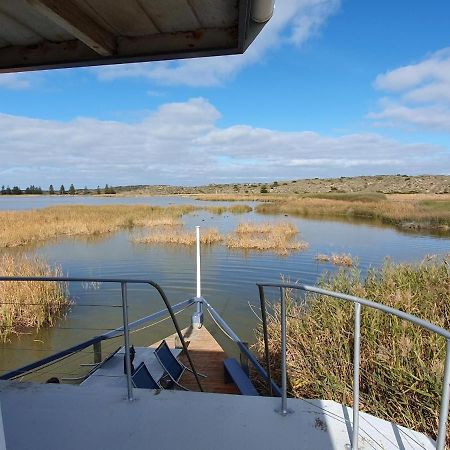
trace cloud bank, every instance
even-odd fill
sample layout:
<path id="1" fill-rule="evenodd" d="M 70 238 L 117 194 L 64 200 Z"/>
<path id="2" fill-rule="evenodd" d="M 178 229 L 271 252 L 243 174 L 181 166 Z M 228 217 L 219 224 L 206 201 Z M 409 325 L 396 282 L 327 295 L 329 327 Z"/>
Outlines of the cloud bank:
<path id="1" fill-rule="evenodd" d="M 73 183 L 78 186 L 92 186 L 108 184 L 206 184 L 214 182 L 270 181 L 275 179 L 385 173 L 441 173 L 443 167 L 450 168 L 450 154 L 446 148 L 425 144 L 407 144 L 375 134 L 351 134 L 334 137 L 308 131 L 286 132 L 243 125 L 220 128 L 215 124 L 222 115 L 211 103 L 200 97 L 181 103 L 166 103 L 141 121 L 133 124 L 87 118 L 81 118 L 68 122 L 53 121 L 0 114 L 0 184 L 39 184 L 43 186 Z"/>
<path id="2" fill-rule="evenodd" d="M 414 129 L 421 129 L 446 132 L 450 131 L 450 47 L 438 51 L 432 54 L 425 59 L 417 63 L 401 67 L 378 76 L 375 81 L 376 88 L 387 93 L 388 97 L 381 99 L 379 111 L 369 114 L 370 118 L 375 119 L 380 125 L 395 126 L 402 126 Z"/>

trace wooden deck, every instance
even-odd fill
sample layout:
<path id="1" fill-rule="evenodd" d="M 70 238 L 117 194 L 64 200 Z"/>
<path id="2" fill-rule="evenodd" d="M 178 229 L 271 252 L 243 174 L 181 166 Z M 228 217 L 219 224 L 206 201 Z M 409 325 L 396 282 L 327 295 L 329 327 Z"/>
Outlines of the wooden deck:
<path id="1" fill-rule="evenodd" d="M 207 329 L 204 326 L 199 329 L 191 327 L 182 330 L 183 335 L 187 343 L 189 340 L 188 349 L 197 372 L 207 375 L 207 378 L 200 377 L 200 381 L 205 392 L 231 394 L 239 394 L 237 387 L 232 383 L 224 383 L 224 373 L 223 362 L 227 357 L 227 355 Z M 198 391 L 199 389 L 194 376 L 186 370 L 180 381 L 181 384 L 191 390 Z M 179 347 L 180 344 L 176 333 L 165 339 L 170 347 Z M 190 367 L 186 355 L 182 355 L 180 359 L 187 367 Z M 160 343 L 152 344 L 152 347 Z"/>

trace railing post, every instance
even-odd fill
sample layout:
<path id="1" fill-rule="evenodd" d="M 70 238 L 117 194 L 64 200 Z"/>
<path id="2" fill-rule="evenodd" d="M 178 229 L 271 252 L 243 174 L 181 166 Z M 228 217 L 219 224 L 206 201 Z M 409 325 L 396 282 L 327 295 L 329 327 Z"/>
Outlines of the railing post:
<path id="1" fill-rule="evenodd" d="M 284 295 L 284 289 L 280 286 L 280 294 L 281 302 L 280 300 L 281 310 L 281 367 L 282 395 L 281 408 L 276 410 L 279 413 L 284 416 L 294 411 L 287 409 L 287 377 L 286 354 L 286 307 Z"/>
<path id="2" fill-rule="evenodd" d="M 265 350 L 266 369 L 268 377 L 268 385 L 270 394 L 272 397 L 273 393 L 271 376 L 270 359 L 269 352 L 268 333 L 267 322 L 266 305 L 264 292 L 264 288 L 262 285 L 258 285 L 260 299 L 261 313 L 263 330 L 263 334 Z"/>
<path id="3" fill-rule="evenodd" d="M 437 450 L 445 450 L 446 435 L 447 423 L 449 410 L 450 390 L 450 341 L 448 338 L 446 341 L 446 353 L 444 375 L 443 385 L 441 399 L 439 422 L 439 428 L 437 442 Z"/>
<path id="4" fill-rule="evenodd" d="M 360 366 L 360 335 L 361 313 L 361 303 L 355 303 L 354 332 L 354 353 L 353 358 L 354 372 L 353 395 L 353 422 L 352 445 L 353 450 L 358 450 L 359 425 L 359 396 Z"/>
<path id="5" fill-rule="evenodd" d="M 100 341 L 93 344 L 94 359 L 94 363 L 97 364 L 101 362 L 102 360 L 102 346 L 101 341 Z"/>
<path id="6" fill-rule="evenodd" d="M 133 395 L 131 366 L 130 353 L 129 333 L 128 316 L 127 293 L 127 282 L 121 282 L 122 305 L 123 317 L 124 340 L 125 348 L 125 356 L 126 374 L 127 384 L 128 400 L 133 402 Z"/>
<path id="7" fill-rule="evenodd" d="M 192 317 L 192 325 L 197 328 L 201 328 L 203 324 L 203 303 L 201 293 L 201 260 L 200 237 L 200 226 L 196 226 L 196 296 L 197 302 L 196 313 Z"/>

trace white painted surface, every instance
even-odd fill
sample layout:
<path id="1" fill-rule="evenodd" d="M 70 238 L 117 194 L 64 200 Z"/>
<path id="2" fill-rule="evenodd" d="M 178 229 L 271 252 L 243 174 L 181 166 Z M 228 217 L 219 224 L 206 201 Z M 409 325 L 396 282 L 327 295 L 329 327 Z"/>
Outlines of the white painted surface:
<path id="1" fill-rule="evenodd" d="M 37 450 L 56 449 L 60 450 L 99 449 L 117 450 L 132 449 L 194 449 L 198 450 L 245 449 L 271 450 L 306 449 L 312 450 L 349 448 L 351 429 L 351 411 L 334 402 L 313 400 L 289 400 L 289 406 L 295 413 L 283 417 L 273 411 L 281 401 L 276 398 L 243 396 L 175 391 L 149 391 L 141 389 L 135 389 L 136 400 L 130 403 L 126 399 L 126 389 L 70 386 L 66 385 L 4 382 L 0 383 L 0 399 L 2 404 L 7 448 L 18 450 L 32 449 Z M 360 449 L 434 449 L 432 441 L 423 435 L 362 413 L 360 419 Z"/>

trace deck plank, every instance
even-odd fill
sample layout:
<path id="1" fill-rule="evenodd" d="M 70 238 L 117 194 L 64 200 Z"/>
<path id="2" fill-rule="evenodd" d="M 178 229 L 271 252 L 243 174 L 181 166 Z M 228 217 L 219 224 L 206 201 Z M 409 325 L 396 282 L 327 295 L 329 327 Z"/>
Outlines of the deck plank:
<path id="1" fill-rule="evenodd" d="M 204 325 L 199 329 L 190 326 L 182 331 L 185 340 L 189 342 L 188 348 L 195 367 L 198 372 L 207 375 L 207 378 L 200 377 L 200 381 L 205 392 L 231 394 L 239 394 L 237 387 L 232 383 L 225 383 L 224 378 L 224 373 L 223 362 L 228 356 L 209 332 Z M 179 382 L 190 390 L 198 391 L 199 389 L 194 376 L 190 373 L 186 371 Z M 175 333 L 165 339 L 170 347 L 176 347 L 177 334 Z M 187 357 L 183 354 L 180 359 L 189 368 L 189 363 Z M 152 345 L 152 347 L 158 345 L 160 341 Z"/>

